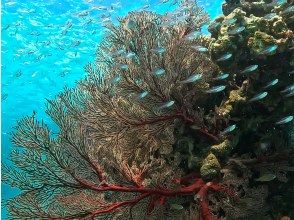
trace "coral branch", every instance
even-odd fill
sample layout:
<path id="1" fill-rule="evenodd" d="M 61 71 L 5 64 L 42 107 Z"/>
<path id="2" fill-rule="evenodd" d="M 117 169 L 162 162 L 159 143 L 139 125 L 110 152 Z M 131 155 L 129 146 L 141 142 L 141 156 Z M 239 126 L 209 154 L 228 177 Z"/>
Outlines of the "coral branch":
<path id="1" fill-rule="evenodd" d="M 125 201 L 114 203 L 104 209 L 93 212 L 92 216 L 95 216 L 99 214 L 106 213 L 110 212 L 122 206 L 133 205 L 146 197 L 151 196 L 151 199 L 147 208 L 147 213 L 151 213 L 157 203 L 162 204 L 164 203 L 167 197 L 171 197 L 187 195 L 194 195 L 198 192 L 200 200 L 200 210 L 203 220 L 212 220 L 207 199 L 207 195 L 209 190 L 226 192 L 226 193 L 231 194 L 226 188 L 216 183 L 212 182 L 206 184 L 196 173 L 192 173 L 184 177 L 179 180 L 181 183 L 185 183 L 190 180 L 193 182 L 191 184 L 186 186 L 182 186 L 177 189 L 159 188 L 150 188 L 140 187 L 124 186 L 113 184 L 105 184 L 101 186 L 97 186 L 89 182 L 82 180 L 77 180 L 81 185 L 86 188 L 97 192 L 101 192 L 112 191 L 117 192 L 136 193 L 140 193 L 142 195 L 132 200 Z"/>

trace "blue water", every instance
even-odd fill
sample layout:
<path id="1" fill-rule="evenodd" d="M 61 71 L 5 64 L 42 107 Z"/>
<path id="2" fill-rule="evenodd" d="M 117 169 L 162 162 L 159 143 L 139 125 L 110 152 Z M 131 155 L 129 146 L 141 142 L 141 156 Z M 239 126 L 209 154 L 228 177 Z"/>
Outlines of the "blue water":
<path id="1" fill-rule="evenodd" d="M 1 88 L 2 108 L 1 113 L 2 121 L 1 138 L 2 162 L 8 163 L 9 154 L 12 148 L 9 135 L 18 120 L 26 115 L 30 115 L 33 111 L 37 111 L 37 117 L 44 120 L 51 128 L 55 129 L 54 125 L 45 114 L 45 98 L 52 98 L 66 86 L 70 87 L 74 86 L 76 80 L 83 78 L 85 74 L 83 69 L 86 64 L 94 60 L 95 51 L 104 34 L 104 30 L 101 15 L 108 14 L 106 10 L 93 10 L 86 16 L 80 16 L 94 6 L 104 6 L 109 10 L 111 6 L 114 10 L 110 12 L 112 21 L 117 22 L 116 17 L 125 15 L 130 11 L 137 10 L 146 4 L 150 4 L 150 10 L 160 13 L 164 13 L 176 7 L 169 3 L 162 4 L 158 1 L 153 0 L 147 1 L 136 1 L 124 0 L 118 1 L 100 0 L 12 0 L 2 1 L 1 32 L 2 36 L 1 45 L 1 73 Z M 212 19 L 221 13 L 221 0 L 199 0 L 199 5 L 203 6 Z M 2 202 L 16 195 L 18 191 L 6 185 L 1 185 Z M 6 219 L 6 209 L 2 205 L 2 219 Z"/>

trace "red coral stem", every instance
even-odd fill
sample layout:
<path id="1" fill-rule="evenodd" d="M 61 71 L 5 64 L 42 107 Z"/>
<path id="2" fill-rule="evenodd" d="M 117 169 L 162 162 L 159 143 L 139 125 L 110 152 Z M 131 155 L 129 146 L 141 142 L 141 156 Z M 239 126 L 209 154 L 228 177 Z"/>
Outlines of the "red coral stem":
<path id="1" fill-rule="evenodd" d="M 209 190 L 216 191 L 222 191 L 227 192 L 226 188 L 216 183 L 211 182 L 206 184 L 202 179 L 196 177 L 196 174 L 187 175 L 187 179 L 191 179 L 191 181 L 194 176 L 194 181 L 190 185 L 186 186 L 182 186 L 177 189 L 159 188 L 148 188 L 141 186 L 142 187 L 125 186 L 110 184 L 105 184 L 102 186 L 97 186 L 91 183 L 87 182 L 83 180 L 78 180 L 79 183 L 83 185 L 83 187 L 99 192 L 111 191 L 122 192 L 139 193 L 142 195 L 132 200 L 125 201 L 114 203 L 110 205 L 103 209 L 100 209 L 94 212 L 93 211 L 93 216 L 103 213 L 107 213 L 112 211 L 122 206 L 130 205 L 132 206 L 141 200 L 149 196 L 151 196 L 150 202 L 148 206 L 148 212 L 152 211 L 156 203 L 160 204 L 164 202 L 167 197 L 170 197 L 186 195 L 194 195 L 198 192 L 200 200 L 200 209 L 201 215 L 203 220 L 212 220 L 207 199 L 207 195 Z"/>

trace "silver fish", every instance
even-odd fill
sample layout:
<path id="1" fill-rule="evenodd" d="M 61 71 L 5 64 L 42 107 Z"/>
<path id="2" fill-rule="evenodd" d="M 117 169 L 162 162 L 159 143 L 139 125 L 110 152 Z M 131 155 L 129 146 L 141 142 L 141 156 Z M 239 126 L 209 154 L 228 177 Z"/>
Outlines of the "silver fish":
<path id="1" fill-rule="evenodd" d="M 137 25 L 135 21 L 131 20 L 128 20 L 126 26 L 127 24 L 127 28 L 130 29 L 135 29 Z"/>
<path id="2" fill-rule="evenodd" d="M 285 95 L 285 97 L 292 97 L 294 94 L 294 90 Z"/>
<path id="3" fill-rule="evenodd" d="M 192 48 L 199 52 L 206 52 L 209 50 L 205 47 L 201 46 L 192 46 Z"/>
<path id="4" fill-rule="evenodd" d="M 245 27 L 243 26 L 239 27 L 236 27 L 233 29 L 229 31 L 228 32 L 229 35 L 233 35 L 238 34 L 245 30 Z"/>
<path id="5" fill-rule="evenodd" d="M 139 98 L 141 98 L 141 99 L 147 96 L 149 93 L 148 91 L 144 91 L 139 94 Z"/>
<path id="6" fill-rule="evenodd" d="M 161 68 L 157 68 L 159 69 L 154 70 L 154 75 L 159 76 L 163 75 L 165 72 L 165 70 Z"/>
<path id="7" fill-rule="evenodd" d="M 178 204 L 171 204 L 170 207 L 170 209 L 177 210 L 178 211 L 183 209 L 184 207 L 182 205 Z"/>
<path id="8" fill-rule="evenodd" d="M 271 19 L 277 15 L 276 13 L 270 13 L 268 14 L 267 14 L 263 17 L 266 19 Z"/>
<path id="9" fill-rule="evenodd" d="M 220 133 L 225 134 L 226 134 L 233 131 L 234 129 L 235 131 L 236 125 L 237 124 L 234 124 L 226 128 Z"/>
<path id="10" fill-rule="evenodd" d="M 222 91 L 227 87 L 224 85 L 219 85 L 221 86 L 217 86 L 210 88 L 212 89 L 207 90 L 206 93 L 217 93 Z"/>
<path id="11" fill-rule="evenodd" d="M 243 70 L 240 72 L 243 74 L 249 73 L 255 71 L 258 67 L 258 65 L 251 65 L 247 67 Z"/>
<path id="12" fill-rule="evenodd" d="M 191 83 L 196 81 L 202 78 L 202 74 L 195 74 L 182 81 L 179 82 L 183 83 Z"/>
<path id="13" fill-rule="evenodd" d="M 230 18 L 232 19 L 225 20 L 223 23 L 227 25 L 231 25 L 235 23 L 237 20 L 236 18 Z"/>
<path id="14" fill-rule="evenodd" d="M 166 49 L 162 47 L 160 47 L 156 48 L 150 50 L 158 54 L 162 54 L 162 53 L 166 52 Z"/>
<path id="15" fill-rule="evenodd" d="M 265 48 L 263 48 L 265 49 L 261 51 L 260 54 L 264 55 L 271 54 L 278 48 L 278 45 L 272 45 L 270 46 L 269 46 Z"/>
<path id="16" fill-rule="evenodd" d="M 271 81 L 265 86 L 262 88 L 267 88 L 273 86 L 277 84 L 279 80 L 277 79 L 275 79 Z"/>
<path id="17" fill-rule="evenodd" d="M 125 57 L 128 59 L 131 59 L 137 55 L 133 52 L 128 52 L 130 53 L 127 53 Z"/>
<path id="18" fill-rule="evenodd" d="M 228 78 L 229 74 L 228 73 L 224 73 L 215 78 L 215 80 L 223 80 L 227 78 Z"/>
<path id="19" fill-rule="evenodd" d="M 265 98 L 268 94 L 268 92 L 263 92 L 259 93 L 249 100 L 250 102 L 255 101 L 261 100 L 261 99 Z"/>
<path id="20" fill-rule="evenodd" d="M 174 105 L 175 101 L 171 100 L 173 101 L 169 101 L 163 104 L 159 107 L 159 109 L 168 108 Z"/>
<path id="21" fill-rule="evenodd" d="M 122 70 L 127 70 L 128 69 L 128 65 L 126 64 L 119 64 L 119 68 Z"/>
<path id="22" fill-rule="evenodd" d="M 290 6 L 283 11 L 282 13 L 284 14 L 293 13 L 294 11 L 294 5 Z"/>
<path id="23" fill-rule="evenodd" d="M 187 37 L 184 37 L 188 40 L 191 40 L 195 39 L 200 36 L 200 32 L 199 31 L 195 31 L 193 32 L 192 32 L 185 36 Z"/>
<path id="24" fill-rule="evenodd" d="M 229 59 L 233 56 L 232 55 L 231 53 L 227 53 L 221 56 L 221 57 L 216 60 L 217 61 L 224 61 Z"/>
<path id="25" fill-rule="evenodd" d="M 275 124 L 279 125 L 288 123 L 292 121 L 293 120 L 293 116 L 291 115 L 292 116 L 288 116 L 281 119 L 275 123 Z"/>
<path id="26" fill-rule="evenodd" d="M 294 83 L 288 86 L 283 90 L 280 92 L 283 93 L 292 92 L 294 89 Z"/>
<path id="27" fill-rule="evenodd" d="M 260 178 L 255 179 L 255 181 L 264 182 L 266 182 L 274 180 L 276 177 L 276 175 L 272 174 L 265 174 L 259 177 Z"/>

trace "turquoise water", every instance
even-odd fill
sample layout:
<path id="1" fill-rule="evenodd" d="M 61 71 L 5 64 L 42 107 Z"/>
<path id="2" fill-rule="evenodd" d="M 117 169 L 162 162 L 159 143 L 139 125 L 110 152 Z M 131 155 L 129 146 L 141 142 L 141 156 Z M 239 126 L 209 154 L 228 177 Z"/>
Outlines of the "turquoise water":
<path id="1" fill-rule="evenodd" d="M 45 114 L 45 98 L 51 99 L 66 86 L 70 87 L 74 86 L 75 81 L 84 77 L 84 66 L 89 62 L 93 61 L 97 44 L 101 41 L 104 32 L 103 23 L 109 20 L 116 22 L 116 17 L 126 15 L 129 11 L 138 10 L 147 4 L 151 6 L 147 9 L 160 13 L 164 13 L 175 7 L 172 0 L 161 5 L 159 1 L 131 1 L 127 0 L 117 1 L 88 0 L 84 1 L 80 0 L 49 0 L 45 1 L 39 0 L 32 1 L 24 0 L 2 1 L 2 15 L 1 28 L 2 38 L 1 42 L 2 56 L 1 74 L 2 109 L 1 113 L 2 119 L 1 147 L 2 151 L 2 161 L 6 162 L 12 147 L 9 135 L 17 121 L 24 116 L 36 112 L 38 118 L 42 118 L 52 129 L 56 129 L 50 120 Z M 221 13 L 221 0 L 211 0 L 207 1 L 203 0 L 198 3 L 206 9 L 212 19 Z M 2 184 L 1 190 L 3 202 L 17 194 L 17 190 Z M 2 219 L 6 219 L 6 210 L 2 207 Z"/>

